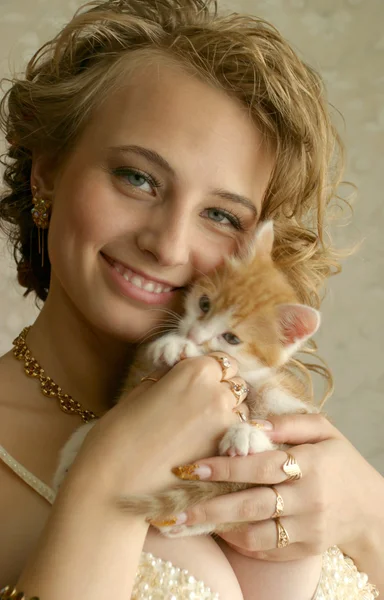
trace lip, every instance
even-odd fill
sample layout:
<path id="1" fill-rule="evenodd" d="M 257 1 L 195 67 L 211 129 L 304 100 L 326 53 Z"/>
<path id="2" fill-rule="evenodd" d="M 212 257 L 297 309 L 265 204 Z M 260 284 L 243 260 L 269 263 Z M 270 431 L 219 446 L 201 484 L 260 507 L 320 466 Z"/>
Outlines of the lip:
<path id="1" fill-rule="evenodd" d="M 121 264 L 124 268 L 129 269 L 138 275 L 146 279 L 163 285 L 168 287 L 172 287 L 174 289 L 179 289 L 183 286 L 178 286 L 171 282 L 153 277 L 142 271 L 135 269 L 123 262 L 111 256 L 105 254 L 105 253 L 101 252 L 102 255 L 106 260 L 108 262 L 112 261 Z"/>
<path id="2" fill-rule="evenodd" d="M 123 277 L 114 267 L 111 261 L 112 259 L 100 252 L 103 265 L 105 266 L 109 280 L 112 281 L 113 286 L 124 296 L 139 302 L 140 304 L 153 305 L 164 305 L 169 303 L 173 299 L 180 289 L 174 289 L 168 292 L 164 292 L 156 294 L 137 287 Z M 140 273 L 136 271 L 134 272 L 140 274 Z"/>

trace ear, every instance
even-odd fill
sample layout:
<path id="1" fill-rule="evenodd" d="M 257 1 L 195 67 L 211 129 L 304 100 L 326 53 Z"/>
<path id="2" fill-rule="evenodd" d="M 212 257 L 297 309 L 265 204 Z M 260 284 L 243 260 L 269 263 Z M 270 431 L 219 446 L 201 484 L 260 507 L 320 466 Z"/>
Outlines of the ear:
<path id="1" fill-rule="evenodd" d="M 315 334 L 320 325 L 321 319 L 320 312 L 306 305 L 300 304 L 282 304 L 277 307 L 280 329 L 282 336 L 282 343 L 287 354 L 287 358 L 296 352 L 304 343 L 308 339 Z"/>
<path id="2" fill-rule="evenodd" d="M 260 224 L 256 230 L 255 235 L 249 247 L 248 252 L 248 256 L 251 260 L 255 257 L 271 257 L 274 240 L 274 229 L 272 220 L 268 220 Z"/>
<path id="3" fill-rule="evenodd" d="M 48 200 L 53 201 L 55 189 L 56 180 L 59 173 L 59 168 L 57 158 L 44 154 L 38 154 L 34 151 L 33 156 L 30 181 L 31 189 L 34 184 L 38 189 L 38 196 Z"/>

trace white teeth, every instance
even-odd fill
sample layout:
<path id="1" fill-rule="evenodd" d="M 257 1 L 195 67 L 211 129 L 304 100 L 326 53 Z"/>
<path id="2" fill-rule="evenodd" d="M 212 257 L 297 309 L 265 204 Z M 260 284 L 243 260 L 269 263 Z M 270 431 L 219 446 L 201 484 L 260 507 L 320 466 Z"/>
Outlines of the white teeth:
<path id="1" fill-rule="evenodd" d="M 148 281 L 137 275 L 131 270 L 122 266 L 122 265 L 116 262 L 113 265 L 114 269 L 127 281 L 128 281 L 137 287 L 146 291 L 157 294 L 169 292 L 173 289 L 171 288 L 173 287 L 165 286 L 156 282 Z"/>
<path id="2" fill-rule="evenodd" d="M 150 292 L 153 292 L 155 288 L 155 284 L 152 282 L 148 282 L 144 284 L 143 289 Z"/>
<path id="3" fill-rule="evenodd" d="M 134 275 L 130 280 L 130 282 L 134 285 L 139 288 L 143 288 L 143 283 L 144 283 L 141 277 Z"/>

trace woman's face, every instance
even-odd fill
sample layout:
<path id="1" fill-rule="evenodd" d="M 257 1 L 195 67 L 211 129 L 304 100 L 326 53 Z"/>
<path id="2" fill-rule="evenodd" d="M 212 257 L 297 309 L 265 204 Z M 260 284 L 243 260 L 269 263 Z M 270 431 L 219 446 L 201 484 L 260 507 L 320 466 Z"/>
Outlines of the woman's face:
<path id="1" fill-rule="evenodd" d="M 255 228 L 272 166 L 272 159 L 261 145 L 261 135 L 240 105 L 221 91 L 212 88 L 165 62 L 135 69 L 126 87 L 111 95 L 97 112 L 54 182 L 52 215 L 49 233 L 49 249 L 52 271 L 50 295 L 54 303 L 65 301 L 83 318 L 102 331 L 133 341 L 145 335 L 165 314 L 157 309 L 180 310 L 183 288 L 197 275 L 208 272 L 220 264 L 224 256 L 234 252 L 237 241 L 246 242 Z"/>

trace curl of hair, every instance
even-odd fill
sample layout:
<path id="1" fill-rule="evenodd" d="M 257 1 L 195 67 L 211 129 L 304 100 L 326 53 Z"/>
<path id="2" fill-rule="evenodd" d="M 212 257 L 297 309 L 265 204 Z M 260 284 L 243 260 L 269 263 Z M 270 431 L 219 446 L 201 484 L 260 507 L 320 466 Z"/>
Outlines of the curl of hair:
<path id="1" fill-rule="evenodd" d="M 320 304 L 320 293 L 326 278 L 340 270 L 338 253 L 325 238 L 325 220 L 327 208 L 332 200 L 342 200 L 336 193 L 343 173 L 344 157 L 343 144 L 332 122 L 321 76 L 298 57 L 289 44 L 271 24 L 254 16 L 218 13 L 216 0 L 95 0 L 82 6 L 67 25 L 50 41 L 43 45 L 28 62 L 24 78 L 12 78 L 10 87 L 0 103 L 0 125 L 10 146 L 0 160 L 5 167 L 4 179 L 9 189 L 0 197 L 0 220 L 13 246 L 20 284 L 44 302 L 49 291 L 50 267 L 48 254 L 44 258 L 44 268 L 37 250 L 37 232 L 31 219 L 32 198 L 30 183 L 32 157 L 38 153 L 54 156 L 61 165 L 86 127 L 92 115 L 111 94 L 126 82 L 125 74 L 144 61 L 155 61 L 159 55 L 175 62 L 193 75 L 219 88 L 243 104 L 263 135 L 266 146 L 272 147 L 276 157 L 273 171 L 264 199 L 261 219 L 273 218 L 275 225 L 274 258 L 294 286 L 301 301 L 317 308 Z"/>

